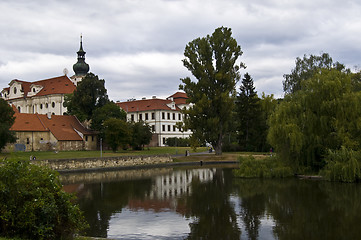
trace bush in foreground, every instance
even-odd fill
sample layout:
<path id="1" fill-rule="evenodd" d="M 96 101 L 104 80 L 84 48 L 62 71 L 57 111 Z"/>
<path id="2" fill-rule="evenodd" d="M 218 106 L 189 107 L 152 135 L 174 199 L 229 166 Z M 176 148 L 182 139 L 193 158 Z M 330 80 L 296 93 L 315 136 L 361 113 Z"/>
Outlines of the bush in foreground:
<path id="1" fill-rule="evenodd" d="M 247 157 L 239 157 L 240 164 L 239 169 L 233 170 L 233 174 L 238 177 L 249 178 L 281 178 L 290 177 L 294 175 L 290 167 L 286 166 L 279 160 L 275 157 L 268 157 L 260 159 L 256 159 L 252 156 Z"/>
<path id="2" fill-rule="evenodd" d="M 62 190 L 62 186 L 58 178 L 58 173 L 49 169 L 31 164 L 30 161 L 24 161 L 4 160 L 0 166 L 0 235 L 8 237 L 17 237 L 29 239 L 72 239 L 74 234 L 86 228 L 87 225 L 78 206 L 71 203 L 74 199 L 73 195 L 66 193 Z"/>

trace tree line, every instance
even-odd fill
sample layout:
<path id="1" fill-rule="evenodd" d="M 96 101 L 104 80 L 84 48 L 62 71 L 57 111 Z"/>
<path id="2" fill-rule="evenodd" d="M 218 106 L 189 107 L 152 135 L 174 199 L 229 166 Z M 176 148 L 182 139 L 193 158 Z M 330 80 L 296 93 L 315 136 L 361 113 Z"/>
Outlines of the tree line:
<path id="1" fill-rule="evenodd" d="M 185 90 L 193 107 L 183 111 L 187 116 L 184 127 L 193 130 L 192 138 L 199 142 L 207 142 L 212 144 L 218 155 L 222 154 L 222 150 L 264 151 L 268 148 L 277 153 L 277 159 L 291 168 L 294 173 L 321 173 L 328 179 L 353 182 L 361 179 L 361 153 L 360 149 L 361 139 L 361 72 L 353 73 L 341 63 L 333 61 L 329 54 L 325 53 L 318 55 L 305 55 L 296 59 L 295 65 L 290 74 L 285 74 L 283 84 L 284 98 L 276 100 L 272 95 L 267 96 L 263 93 L 260 99 L 253 85 L 253 79 L 249 73 L 244 74 L 239 93 L 236 92 L 236 83 L 241 79 L 240 70 L 246 66 L 237 60 L 242 54 L 241 48 L 233 37 L 230 28 L 222 27 L 216 29 L 214 33 L 202 38 L 198 38 L 187 44 L 184 54 L 183 64 L 192 73 L 194 80 L 189 77 L 181 79 L 180 89 Z"/>

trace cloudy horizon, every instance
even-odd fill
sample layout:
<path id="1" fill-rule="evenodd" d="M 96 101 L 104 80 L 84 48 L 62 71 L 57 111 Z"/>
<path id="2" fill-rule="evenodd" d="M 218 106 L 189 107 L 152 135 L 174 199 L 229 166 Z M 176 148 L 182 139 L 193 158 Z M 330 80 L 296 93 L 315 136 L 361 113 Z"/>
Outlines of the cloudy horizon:
<path id="1" fill-rule="evenodd" d="M 69 70 L 68 76 L 74 75 L 72 67 L 76 60 L 79 47 L 80 34 L 83 34 L 83 46 L 86 53 L 86 61 L 90 66 L 90 71 L 106 81 L 109 98 L 115 101 L 154 96 L 167 97 L 178 91 L 180 79 L 192 75 L 182 64 L 183 54 L 186 44 L 196 38 L 212 34 L 216 28 L 223 26 L 231 28 L 233 36 L 241 47 L 243 54 L 239 59 L 248 66 L 241 73 L 247 72 L 253 77 L 257 93 L 273 94 L 277 97 L 283 97 L 282 83 L 284 74 L 290 73 L 295 64 L 295 59 L 304 55 L 329 53 L 333 60 L 344 64 L 352 70 L 359 71 L 361 51 L 360 37 L 361 33 L 361 3 L 354 1 L 318 0 L 310 2 L 301 1 L 259 0 L 250 2 L 243 0 L 161 0 L 147 1 L 143 0 L 101 1 L 66 1 L 54 0 L 48 1 L 2 0 L 0 4 L 2 12 L 0 25 L 1 29 L 0 48 L 0 87 L 5 88 L 12 79 L 35 81 L 62 75 L 64 67 Z"/>

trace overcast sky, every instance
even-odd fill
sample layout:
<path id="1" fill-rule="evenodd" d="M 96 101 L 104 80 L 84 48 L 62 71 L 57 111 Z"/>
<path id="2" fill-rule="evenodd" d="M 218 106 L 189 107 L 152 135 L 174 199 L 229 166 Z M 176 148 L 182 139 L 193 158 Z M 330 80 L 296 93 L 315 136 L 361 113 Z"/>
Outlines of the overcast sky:
<path id="1" fill-rule="evenodd" d="M 361 1 L 315 0 L 311 1 L 299 0 L 255 0 L 251 1 L 241 0 L 93 0 L 0 0 L 0 88 L 8 87 L 8 83 L 13 79 L 35 81 L 62 75 L 64 67 L 69 70 L 68 77 L 74 74 L 72 67 L 76 61 L 80 35 L 83 34 L 83 47 L 86 52 L 86 61 L 90 66 L 90 71 L 106 81 L 109 98 L 115 101 L 154 96 L 167 97 L 179 90 L 180 78 L 193 75 L 182 65 L 183 54 L 186 44 L 196 38 L 212 34 L 216 28 L 223 26 L 231 28 L 235 39 L 241 47 L 243 54 L 239 59 L 247 65 L 247 69 L 241 71 L 243 75 L 247 71 L 253 78 L 258 93 L 274 94 L 277 98 L 283 96 L 282 86 L 283 74 L 289 73 L 295 65 L 295 59 L 306 54 L 318 55 L 323 52 L 329 53 L 334 60 L 343 63 L 353 70 L 361 67 Z"/>

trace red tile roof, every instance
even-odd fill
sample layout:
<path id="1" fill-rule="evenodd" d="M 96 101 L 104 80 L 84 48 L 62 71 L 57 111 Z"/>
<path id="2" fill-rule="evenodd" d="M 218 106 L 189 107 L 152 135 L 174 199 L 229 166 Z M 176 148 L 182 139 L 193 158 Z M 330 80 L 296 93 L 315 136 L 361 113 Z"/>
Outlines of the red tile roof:
<path id="1" fill-rule="evenodd" d="M 15 115 L 15 121 L 13 125 L 9 130 L 22 132 L 26 131 L 43 132 L 49 131 L 39 118 L 37 114 L 31 114 L 21 113 L 15 112 L 14 117 Z"/>
<path id="2" fill-rule="evenodd" d="M 73 92 L 76 88 L 76 87 L 72 82 L 67 76 L 63 75 L 63 76 L 32 82 L 29 82 L 16 79 L 12 80 L 10 83 L 14 81 L 21 83 L 23 92 L 24 92 L 24 96 L 28 97 L 28 93 L 32 90 L 29 88 L 33 85 L 39 85 L 43 87 L 38 93 L 30 97 L 39 96 L 43 96 L 53 94 L 68 94 Z M 5 88 L 2 90 L 7 90 L 10 88 Z"/>
<path id="3" fill-rule="evenodd" d="M 78 131 L 85 135 L 91 135 L 96 133 L 87 129 L 79 122 L 77 118 L 73 116 L 61 115 L 51 115 L 50 120 L 47 115 L 37 114 L 15 113 L 16 120 L 10 130 L 20 132 L 26 131 L 37 132 L 43 132 L 50 131 L 58 141 L 81 141 L 82 137 L 76 132 Z"/>
<path id="4" fill-rule="evenodd" d="M 187 94 L 183 92 L 176 92 L 176 93 L 168 97 L 168 99 L 171 98 L 173 98 L 174 102 L 178 105 L 182 104 L 186 104 L 186 102 L 188 98 Z"/>
<path id="5" fill-rule="evenodd" d="M 172 103 L 172 101 L 171 100 L 157 99 L 146 99 L 144 100 L 139 100 L 123 102 L 118 102 L 117 105 L 125 111 L 129 113 L 130 112 L 146 111 L 155 110 L 172 110 L 171 108 L 166 105 Z M 180 110 L 177 106 L 175 110 L 179 111 Z"/>
<path id="6" fill-rule="evenodd" d="M 146 111 L 157 110 L 171 110 L 180 111 L 180 108 L 176 105 L 184 104 L 186 104 L 186 100 L 188 99 L 187 94 L 182 92 L 178 92 L 165 99 L 160 99 L 156 98 L 148 99 L 138 100 L 123 102 L 118 102 L 117 105 L 125 111 L 129 113 L 130 112 Z M 167 104 L 173 103 L 172 102 L 171 98 L 175 102 L 176 106 L 176 109 L 171 109 Z"/>

